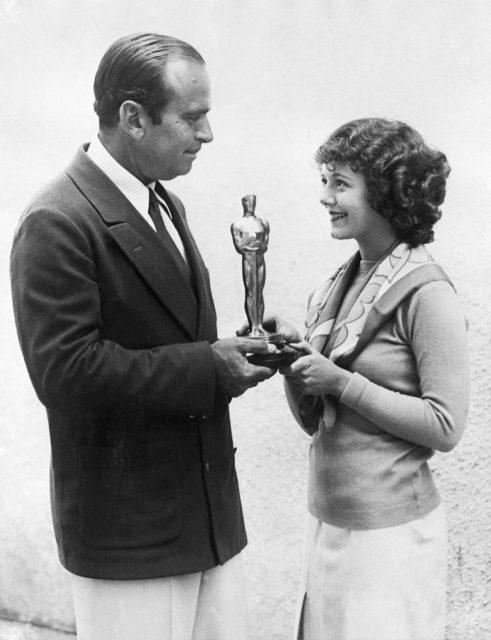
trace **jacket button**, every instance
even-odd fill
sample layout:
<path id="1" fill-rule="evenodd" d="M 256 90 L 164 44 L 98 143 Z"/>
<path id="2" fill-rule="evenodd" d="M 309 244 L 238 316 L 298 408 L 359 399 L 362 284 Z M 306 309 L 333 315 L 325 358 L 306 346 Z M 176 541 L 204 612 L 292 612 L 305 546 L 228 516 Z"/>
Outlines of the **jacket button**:
<path id="1" fill-rule="evenodd" d="M 210 463 L 207 461 L 205 464 L 205 468 L 206 472 L 209 472 L 210 468 Z"/>

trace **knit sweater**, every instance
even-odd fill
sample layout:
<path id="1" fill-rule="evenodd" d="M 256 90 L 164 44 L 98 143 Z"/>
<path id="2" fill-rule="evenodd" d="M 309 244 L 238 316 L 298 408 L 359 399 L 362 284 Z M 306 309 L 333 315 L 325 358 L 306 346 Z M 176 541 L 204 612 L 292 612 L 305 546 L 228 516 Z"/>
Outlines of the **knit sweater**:
<path id="1" fill-rule="evenodd" d="M 311 513 L 322 521 L 344 528 L 359 529 L 381 528 L 401 524 L 422 517 L 439 504 L 440 497 L 427 462 L 435 450 L 450 451 L 462 436 L 468 408 L 469 388 L 466 323 L 453 288 L 447 281 L 435 281 L 423 286 L 399 307 L 391 319 L 380 329 L 375 337 L 353 362 L 350 369 L 353 373 L 337 405 L 336 423 L 329 431 L 321 426 L 313 436 L 310 453 L 309 490 L 308 506 Z"/>

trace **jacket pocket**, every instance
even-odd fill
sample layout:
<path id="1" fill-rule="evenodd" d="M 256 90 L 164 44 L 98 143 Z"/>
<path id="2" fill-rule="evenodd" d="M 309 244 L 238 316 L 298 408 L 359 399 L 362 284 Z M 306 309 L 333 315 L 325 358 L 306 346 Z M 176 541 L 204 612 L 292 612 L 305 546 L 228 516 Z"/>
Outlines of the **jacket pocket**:
<path id="1" fill-rule="evenodd" d="M 181 525 L 176 458 L 173 444 L 167 441 L 153 444 L 118 447 L 81 446 L 79 450 L 79 530 L 83 542 L 90 547 L 101 549 L 128 549 L 162 545 L 177 537 L 181 529 Z"/>

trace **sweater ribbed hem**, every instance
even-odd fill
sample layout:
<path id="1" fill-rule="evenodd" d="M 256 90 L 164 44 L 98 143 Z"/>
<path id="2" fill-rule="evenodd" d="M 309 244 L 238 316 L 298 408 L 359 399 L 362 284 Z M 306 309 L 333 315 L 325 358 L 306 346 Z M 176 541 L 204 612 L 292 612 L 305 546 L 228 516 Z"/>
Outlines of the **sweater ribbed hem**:
<path id="1" fill-rule="evenodd" d="M 321 521 L 342 528 L 359 530 L 384 528 L 403 524 L 424 517 L 441 503 L 441 497 L 436 489 L 425 496 L 418 496 L 418 500 L 370 509 L 360 510 L 323 505 L 309 496 L 308 510 L 312 515 Z"/>

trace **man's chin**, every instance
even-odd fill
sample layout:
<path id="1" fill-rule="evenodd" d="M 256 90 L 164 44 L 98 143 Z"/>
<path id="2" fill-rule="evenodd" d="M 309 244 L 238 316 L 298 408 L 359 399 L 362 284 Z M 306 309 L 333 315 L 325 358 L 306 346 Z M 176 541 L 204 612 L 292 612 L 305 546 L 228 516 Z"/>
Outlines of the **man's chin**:
<path id="1" fill-rule="evenodd" d="M 153 179 L 155 180 L 170 181 L 177 177 L 185 175 L 190 172 L 192 167 L 192 163 L 184 164 L 184 163 L 178 167 L 174 167 L 170 170 L 163 172 L 156 178 Z"/>
<path id="2" fill-rule="evenodd" d="M 181 163 L 178 169 L 176 167 L 176 172 L 174 177 L 186 175 L 191 171 L 193 164 L 194 157 L 187 159 L 186 160 L 186 161 Z"/>

